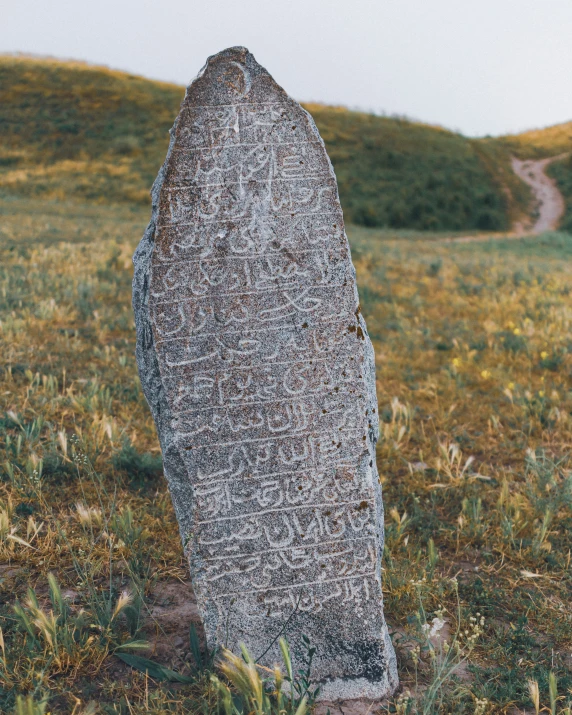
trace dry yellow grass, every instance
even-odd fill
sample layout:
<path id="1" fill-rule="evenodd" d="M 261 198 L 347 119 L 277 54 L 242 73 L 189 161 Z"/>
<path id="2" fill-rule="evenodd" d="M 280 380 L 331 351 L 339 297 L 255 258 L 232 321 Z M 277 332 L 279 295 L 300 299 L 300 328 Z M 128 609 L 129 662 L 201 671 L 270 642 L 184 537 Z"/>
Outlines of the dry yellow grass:
<path id="1" fill-rule="evenodd" d="M 550 156 L 554 156 L 572 151 L 572 122 L 566 122 L 554 126 L 527 131 L 516 135 L 508 135 L 501 138 L 502 142 L 507 144 L 520 158 L 544 158 Z"/>
<path id="2" fill-rule="evenodd" d="M 527 680 L 538 682 L 542 701 L 547 702 L 550 671 L 557 676 L 560 696 L 571 688 L 570 556 L 572 525 L 572 480 L 569 456 L 572 439 L 572 311 L 569 297 L 572 238 L 562 233 L 531 239 L 469 244 L 350 228 L 364 314 L 376 348 L 382 437 L 378 455 L 385 493 L 387 542 L 384 569 L 387 617 L 395 632 L 402 681 L 413 689 L 416 671 L 421 683 L 431 681 L 431 652 L 415 649 L 421 623 L 443 622 L 446 635 L 484 616 L 483 632 L 468 652 L 462 683 L 445 685 L 429 713 L 502 713 L 531 702 Z M 4 240 L 0 264 L 0 347 L 5 360 L 0 382 L 0 573 L 2 632 L 0 710 L 10 712 L 18 693 L 48 694 L 51 712 L 79 714 L 91 700 L 104 713 L 211 712 L 216 694 L 205 677 L 175 690 L 131 670 L 112 654 L 135 640 L 160 644 L 141 654 L 183 674 L 189 672 L 189 645 L 175 646 L 157 612 L 165 593 L 179 593 L 187 576 L 176 524 L 161 471 L 155 431 L 136 376 L 133 323 L 130 305 L 131 254 L 147 219 L 145 209 L 10 199 L 2 202 Z M 48 592 L 50 572 L 62 589 L 64 605 Z M 187 612 L 179 626 L 184 639 L 190 616 Z M 13 610 L 19 600 L 24 617 Z"/>

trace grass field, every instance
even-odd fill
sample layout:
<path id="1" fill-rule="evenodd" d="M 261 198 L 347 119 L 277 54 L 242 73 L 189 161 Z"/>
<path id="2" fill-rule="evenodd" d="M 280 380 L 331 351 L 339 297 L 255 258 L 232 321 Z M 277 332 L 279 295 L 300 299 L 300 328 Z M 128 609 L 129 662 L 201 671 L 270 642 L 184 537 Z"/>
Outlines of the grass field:
<path id="1" fill-rule="evenodd" d="M 568 203 L 562 232 L 524 239 L 455 242 L 456 235 L 506 227 L 526 210 L 530 194 L 509 170 L 510 154 L 534 158 L 572 150 L 570 125 L 499 139 L 470 140 L 434 126 L 309 105 L 335 164 L 345 216 L 362 225 L 348 228 L 363 309 L 376 351 L 381 438 L 377 455 L 386 505 L 385 600 L 404 690 L 386 710 L 399 715 L 531 713 L 538 709 L 570 715 L 572 692 L 572 631 L 570 562 L 572 543 L 572 311 L 570 307 L 570 260 L 572 256 L 572 162 L 565 158 L 550 167 Z M 76 64 L 0 57 L 0 346 L 3 356 L 0 377 L 0 711 L 19 715 L 117 713 L 226 713 L 224 690 L 210 679 L 210 664 L 197 669 L 197 642 L 186 631 L 196 617 L 178 531 L 162 470 L 157 435 L 137 378 L 131 305 L 131 256 L 149 218 L 148 189 L 164 156 L 170 127 L 182 95 L 182 88 Z M 148 678 L 136 657 L 153 660 Z"/>
<path id="2" fill-rule="evenodd" d="M 387 616 L 398 652 L 400 677 L 412 700 L 404 695 L 390 708 L 393 713 L 513 713 L 525 707 L 533 713 L 528 680 L 538 683 L 541 705 L 550 705 L 549 682 L 555 675 L 560 713 L 572 696 L 572 632 L 570 563 L 572 523 L 572 481 L 570 459 L 572 432 L 570 268 L 572 237 L 566 233 L 497 242 L 456 243 L 441 235 L 354 228 L 349 230 L 363 308 L 376 351 L 382 439 L 377 452 L 386 508 L 385 596 Z M 185 676 L 193 673 L 190 643 L 185 634 L 190 621 L 188 575 L 162 470 L 155 430 L 137 378 L 130 301 L 131 255 L 147 219 L 147 209 L 125 203 L 105 206 L 12 197 L 1 199 L 0 340 L 4 366 L 0 379 L 0 624 L 0 712 L 12 712 L 17 693 L 49 698 L 46 713 L 215 713 L 216 690 L 203 671 L 191 684 L 168 682 L 170 672 L 159 669 L 148 678 L 122 661 L 119 654 L 134 653 Z M 450 649 L 420 626 L 426 622 L 450 642 L 460 626 L 459 646 Z"/>

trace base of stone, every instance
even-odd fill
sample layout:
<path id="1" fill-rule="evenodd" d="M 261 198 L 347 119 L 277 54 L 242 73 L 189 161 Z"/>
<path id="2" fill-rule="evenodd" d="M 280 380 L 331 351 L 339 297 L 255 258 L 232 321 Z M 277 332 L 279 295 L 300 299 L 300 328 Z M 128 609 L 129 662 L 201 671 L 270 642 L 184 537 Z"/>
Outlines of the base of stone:
<path id="1" fill-rule="evenodd" d="M 397 682 L 393 685 L 389 682 L 389 678 L 385 677 L 380 682 L 373 682 L 364 678 L 348 679 L 344 679 L 340 678 L 320 683 L 320 689 L 319 700 L 335 702 L 339 701 L 360 700 L 380 701 L 391 696 L 397 686 Z"/>

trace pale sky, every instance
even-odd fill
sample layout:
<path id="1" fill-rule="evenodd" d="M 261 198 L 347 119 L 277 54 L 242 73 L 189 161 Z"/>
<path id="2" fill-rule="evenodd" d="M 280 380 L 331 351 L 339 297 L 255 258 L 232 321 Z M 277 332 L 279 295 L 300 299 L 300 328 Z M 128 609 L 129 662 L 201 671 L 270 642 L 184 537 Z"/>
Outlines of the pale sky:
<path id="1" fill-rule="evenodd" d="M 0 0 L 0 52 L 21 52 L 84 60 L 150 77 L 188 85 L 208 56 L 234 44 L 247 46 L 289 94 L 301 101 L 318 101 L 383 113 L 402 115 L 454 129 L 473 136 L 508 133 L 572 120 L 572 0 L 16 0 Z"/>

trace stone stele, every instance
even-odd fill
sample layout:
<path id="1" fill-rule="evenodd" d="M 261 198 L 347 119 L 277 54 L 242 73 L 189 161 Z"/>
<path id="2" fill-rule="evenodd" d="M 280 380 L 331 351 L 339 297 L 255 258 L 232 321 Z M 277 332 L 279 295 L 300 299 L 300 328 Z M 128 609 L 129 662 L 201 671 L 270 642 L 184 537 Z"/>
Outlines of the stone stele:
<path id="1" fill-rule="evenodd" d="M 280 661 L 279 636 L 288 638 L 297 668 L 302 664 L 302 634 L 316 647 L 313 675 L 323 699 L 384 698 L 397 687 L 396 661 L 383 614 L 380 566 L 383 544 L 382 499 L 375 459 L 378 422 L 373 349 L 362 316 L 333 168 L 312 117 L 292 100 L 245 48 L 233 47 L 211 57 L 188 89 L 172 131 L 167 157 L 154 185 L 152 219 L 134 255 L 133 301 L 137 331 L 137 359 L 142 384 L 158 430 L 167 478 L 208 643 L 236 649 L 241 641 L 266 666 Z"/>

